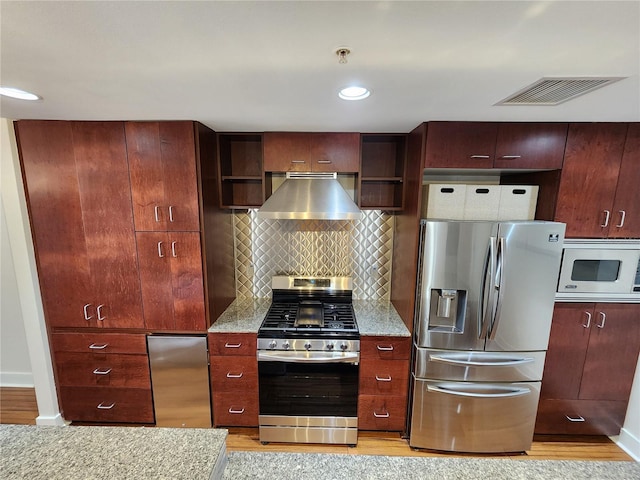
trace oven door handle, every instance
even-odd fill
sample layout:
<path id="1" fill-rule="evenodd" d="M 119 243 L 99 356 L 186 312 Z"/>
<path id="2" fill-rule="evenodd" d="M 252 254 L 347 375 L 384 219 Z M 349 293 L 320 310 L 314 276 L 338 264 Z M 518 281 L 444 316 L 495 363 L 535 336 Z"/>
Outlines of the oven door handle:
<path id="1" fill-rule="evenodd" d="M 316 351 L 312 352 L 292 351 L 257 351 L 257 361 L 287 362 L 290 363 L 345 363 L 358 364 L 360 357 L 359 352 L 320 352 Z"/>

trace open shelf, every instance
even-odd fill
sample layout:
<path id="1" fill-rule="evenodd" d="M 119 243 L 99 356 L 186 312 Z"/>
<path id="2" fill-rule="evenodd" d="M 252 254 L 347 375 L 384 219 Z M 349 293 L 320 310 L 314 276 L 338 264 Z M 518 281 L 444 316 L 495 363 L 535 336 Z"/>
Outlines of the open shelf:
<path id="1" fill-rule="evenodd" d="M 220 179 L 220 199 L 222 208 L 254 208 L 262 205 L 264 196 L 263 177 L 262 133 L 218 133 L 218 147 Z"/>
<path id="2" fill-rule="evenodd" d="M 360 193 L 360 207 L 364 209 L 376 209 L 396 211 L 403 209 L 403 193 L 406 151 L 406 142 L 407 136 L 403 134 L 361 134 L 362 143 Z"/>

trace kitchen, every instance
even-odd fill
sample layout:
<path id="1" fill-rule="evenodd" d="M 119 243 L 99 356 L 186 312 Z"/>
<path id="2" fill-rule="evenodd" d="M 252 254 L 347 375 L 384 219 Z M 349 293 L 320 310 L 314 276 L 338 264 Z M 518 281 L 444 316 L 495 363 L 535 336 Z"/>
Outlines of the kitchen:
<path id="1" fill-rule="evenodd" d="M 324 126 L 308 124 L 304 127 L 298 127 L 294 128 L 291 124 L 287 125 L 280 125 L 272 123 L 268 123 L 267 119 L 262 119 L 251 116 L 253 124 L 248 123 L 240 124 L 229 123 L 229 128 L 219 127 L 215 120 L 208 122 L 212 126 L 216 126 L 215 130 L 222 132 L 228 131 L 261 132 L 266 130 L 281 131 L 293 130 L 304 131 L 316 131 L 320 132 L 325 131 L 377 131 L 381 133 L 390 131 L 402 133 L 410 132 L 415 127 L 423 122 L 433 119 L 441 119 L 445 118 L 471 120 L 480 118 L 486 121 L 516 120 L 520 121 L 525 120 L 530 121 L 553 120 L 557 121 L 561 120 L 582 121 L 602 121 L 606 122 L 625 121 L 637 121 L 637 110 L 634 110 L 633 102 L 628 102 L 628 98 L 636 98 L 632 96 L 626 97 L 626 101 L 616 105 L 615 113 L 606 113 L 611 112 L 611 108 L 589 105 L 588 110 L 592 112 L 598 112 L 598 116 L 594 113 L 590 116 L 586 116 L 579 117 L 577 113 L 572 113 L 571 107 L 582 100 L 580 98 L 567 103 L 565 108 L 568 110 L 557 114 L 564 118 L 557 119 L 553 118 L 544 118 L 553 115 L 544 107 L 537 107 L 531 108 L 519 107 L 498 107 L 507 109 L 506 112 L 495 107 L 489 112 L 482 117 L 470 118 L 469 114 L 457 113 L 453 110 L 449 110 L 447 113 L 442 112 L 435 116 L 430 113 L 431 111 L 427 109 L 420 112 L 418 117 L 411 116 L 406 110 L 404 114 L 406 118 L 403 125 L 393 126 L 389 123 L 383 126 L 376 126 L 368 124 L 364 118 L 358 118 L 358 112 L 354 112 L 355 118 L 348 118 L 349 124 L 343 125 L 339 122 L 347 120 L 346 115 L 336 119 L 332 119 L 331 128 Z M 590 97 L 595 101 L 605 101 L 599 97 L 606 96 L 607 91 L 611 91 L 623 87 L 625 82 L 637 82 L 637 75 L 633 75 L 628 78 L 595 92 L 593 92 L 581 98 L 586 102 Z M 337 69 L 344 67 L 349 68 L 358 66 L 357 61 L 359 50 L 354 44 L 353 49 L 353 54 L 348 57 L 346 65 L 338 63 L 337 58 L 330 58 L 331 66 L 335 76 L 341 71 Z M 132 113 L 125 115 L 119 112 L 112 117 L 113 120 L 119 120 L 125 118 L 147 118 L 155 116 L 158 118 L 175 118 L 175 116 L 148 111 L 140 113 Z M 408 316 L 407 312 L 413 309 L 405 303 L 411 300 L 407 298 L 401 299 L 395 303 L 397 310 L 405 320 Z M 404 233 L 401 215 L 396 218 L 396 245 L 399 238 L 402 242 L 401 235 Z M 33 113 L 31 114 L 22 113 L 10 116 L 14 118 L 37 118 L 40 114 Z M 404 187 L 408 191 L 413 192 L 412 195 L 418 195 L 418 188 L 410 186 L 407 180 Z M 89 118 L 86 113 L 77 112 L 74 116 L 66 117 L 70 119 Z M 55 398 L 48 398 L 51 408 L 51 412 L 55 412 L 57 401 Z M 54 112 L 43 113 L 41 118 L 56 118 Z M 375 101 L 377 93 L 375 87 L 371 97 L 362 102 Z M 239 184 L 255 182 L 256 180 L 237 178 Z M 243 266 L 243 270 L 237 274 L 240 279 L 240 273 L 250 272 L 251 266 Z M 370 266 L 368 271 L 362 274 L 363 279 L 366 273 L 368 279 L 372 273 L 371 269 L 374 266 Z M 625 68 L 629 68 L 629 65 L 637 65 L 634 61 L 630 60 L 625 63 Z M 3 102 L 3 117 L 11 105 L 6 106 Z M 47 108 L 48 103 L 46 98 L 40 105 L 43 108 Z M 412 258 L 400 258 L 401 264 L 403 259 L 408 263 L 412 263 Z M 100 114 L 102 119 L 109 116 L 108 111 L 104 110 L 105 113 Z M 193 113 L 189 113 L 189 117 L 194 116 L 199 117 L 198 113 L 195 109 Z M 42 338 L 43 332 L 36 330 L 35 335 Z M 395 266 L 394 271 L 399 272 L 403 271 L 402 267 Z M 285 53 L 281 61 L 286 64 L 288 59 Z M 499 118 L 500 115 L 513 115 L 513 117 L 507 118 Z M 9 202 L 3 198 L 3 203 L 6 209 Z M 376 4 L 380 7 L 394 5 L 392 4 Z M 615 68 L 612 66 L 608 69 L 618 71 L 621 67 Z M 519 83 L 520 88 L 530 80 Z M 334 52 L 330 52 L 329 57 L 335 57 Z M 413 288 L 407 288 L 405 292 L 411 292 Z M 540 199 L 544 200 L 548 197 L 541 195 Z M 45 378 L 45 383 L 51 383 L 51 379 L 47 380 Z M 505 90 L 503 97 L 510 93 Z M 365 191 L 365 187 L 361 186 L 362 193 Z M 276 106 L 273 106 L 273 112 L 276 112 Z M 282 117 L 279 115 L 270 115 L 273 117 Z M 3 73 L 6 74 L 6 68 L 3 68 Z M 34 336 L 29 335 L 30 341 Z M 5 189 L 3 184 L 3 197 Z M 357 289 L 363 287 L 356 285 Z M 357 294 L 362 296 L 362 291 Z M 493 103 L 500 99 L 496 98 Z M 228 139 L 231 144 L 235 143 Z M 239 219 L 240 222 L 246 219 Z M 256 99 L 257 104 L 260 99 Z M 388 107 L 388 111 L 393 111 Z M 518 110 L 508 110 L 513 108 Z M 278 119 L 268 119 L 273 121 Z M 260 184 L 258 188 L 263 188 Z M 637 43 L 629 42 L 634 45 Z M 630 113 L 625 114 L 626 110 Z M 48 96 L 42 93 L 44 97 Z M 554 109 L 553 113 L 558 111 Z M 362 180 L 364 181 L 364 172 Z M 593 11 L 588 14 L 592 15 Z M 561 8 L 557 6 L 553 8 Z M 637 32 L 637 24 L 635 27 Z M 242 125 L 237 127 L 234 125 Z M 336 261 L 340 261 L 339 257 Z M 253 268 L 257 268 L 254 264 Z M 408 268 L 405 264 L 404 268 Z M 45 339 L 43 343 L 47 343 Z M 511 8 L 516 8 L 512 5 Z M 135 83 L 130 84 L 135 86 Z M 552 107 L 556 109 L 559 107 Z M 544 108 L 546 110 L 539 110 Z M 253 201 L 255 199 L 249 198 Z M 3 298 L 5 297 L 3 291 Z M 633 59 L 633 57 L 628 58 Z M 249 117 L 249 115 L 244 116 Z"/>

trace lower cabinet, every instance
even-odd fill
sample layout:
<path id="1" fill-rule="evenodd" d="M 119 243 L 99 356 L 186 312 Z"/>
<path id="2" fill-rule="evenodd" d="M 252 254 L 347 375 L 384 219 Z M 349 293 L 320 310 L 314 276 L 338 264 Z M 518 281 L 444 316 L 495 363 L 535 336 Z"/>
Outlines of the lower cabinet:
<path id="1" fill-rule="evenodd" d="M 259 400 L 258 393 L 258 371 L 256 353 L 256 346 L 257 338 L 256 334 L 234 333 L 210 333 L 208 337 L 210 360 L 210 373 L 213 409 L 213 420 L 214 426 L 258 426 L 258 419 Z"/>
<path id="2" fill-rule="evenodd" d="M 618 435 L 623 424 L 640 348 L 640 304 L 598 303 L 556 303 L 544 371 L 535 432 L 541 434 L 581 434 Z"/>
<path id="3" fill-rule="evenodd" d="M 361 355 L 359 389 L 358 416 L 358 426 L 360 430 L 376 430 L 399 431 L 403 430 L 405 425 L 407 402 L 407 395 L 411 341 L 410 337 L 370 337 L 362 336 L 361 341 Z"/>
<path id="4" fill-rule="evenodd" d="M 61 409 L 66 420 L 71 421 L 117 423 L 154 423 L 154 417 L 149 366 L 145 338 L 145 334 L 85 333 L 53 333 L 51 342 L 54 356 L 57 380 L 59 387 Z"/>

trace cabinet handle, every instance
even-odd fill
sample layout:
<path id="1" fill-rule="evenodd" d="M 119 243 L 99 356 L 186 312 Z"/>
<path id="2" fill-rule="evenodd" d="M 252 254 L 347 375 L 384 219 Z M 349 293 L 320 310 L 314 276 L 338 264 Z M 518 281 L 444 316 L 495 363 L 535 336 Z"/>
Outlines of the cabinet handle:
<path id="1" fill-rule="evenodd" d="M 330 164 L 333 162 L 330 160 L 317 160 L 317 163 L 322 164 Z"/>
<path id="2" fill-rule="evenodd" d="M 245 410 L 244 408 L 239 409 L 241 410 L 236 410 L 232 407 L 231 406 L 228 410 L 229 413 L 232 414 L 242 414 L 246 411 Z"/>
<path id="3" fill-rule="evenodd" d="M 374 411 L 373 413 L 374 417 L 379 418 L 389 418 L 390 416 L 391 415 L 387 412 L 386 412 L 383 414 L 379 414 Z"/>
<path id="4" fill-rule="evenodd" d="M 99 369 L 100 368 L 96 368 L 93 372 L 94 374 L 99 375 L 105 375 L 109 374 L 112 370 L 112 368 L 110 368 L 104 371 Z"/>
<path id="5" fill-rule="evenodd" d="M 585 420 L 582 416 L 572 417 L 568 416 L 570 415 L 566 415 L 566 418 L 571 422 L 585 422 Z"/>
<path id="6" fill-rule="evenodd" d="M 488 155 L 470 155 L 470 158 L 475 159 L 488 159 L 491 157 Z"/>
<path id="7" fill-rule="evenodd" d="M 176 247 L 176 241 L 173 241 L 171 244 L 171 249 L 172 257 L 177 258 Z"/>
<path id="8" fill-rule="evenodd" d="M 291 163 L 303 164 L 307 162 L 303 160 L 292 160 Z"/>
<path id="9" fill-rule="evenodd" d="M 110 405 L 105 405 L 102 403 L 101 403 L 96 407 L 99 409 L 108 410 L 112 409 L 115 405 L 115 403 L 113 403 Z"/>
<path id="10" fill-rule="evenodd" d="M 242 372 L 239 374 L 233 374 L 230 372 L 229 371 L 226 375 L 227 378 L 232 378 L 236 379 L 238 378 L 242 378 L 243 374 Z"/>
<path id="11" fill-rule="evenodd" d="M 103 306 L 104 308 L 104 304 L 100 304 L 96 309 L 97 313 L 97 319 L 101 321 L 105 319 L 106 317 L 101 315 L 101 310 Z"/>
<path id="12" fill-rule="evenodd" d="M 393 351 L 394 349 L 394 347 L 392 345 L 387 347 L 382 346 L 378 345 L 377 344 L 377 349 L 380 351 Z"/>
<path id="13" fill-rule="evenodd" d="M 582 326 L 587 329 L 590 327 L 591 321 L 592 316 L 590 312 L 586 311 L 585 312 L 586 316 L 587 314 L 587 319 L 586 324 L 583 324 Z"/>
<path id="14" fill-rule="evenodd" d="M 392 377 L 390 375 L 386 377 L 380 377 L 377 375 L 376 374 L 375 378 L 377 381 L 384 382 L 390 382 L 392 381 Z"/>
<path id="15" fill-rule="evenodd" d="M 517 159 L 521 158 L 521 155 L 504 155 L 499 158 L 510 160 L 508 159 Z"/>
<path id="16" fill-rule="evenodd" d="M 84 316 L 85 320 L 89 321 L 92 317 L 93 319 L 93 315 L 89 316 L 88 313 L 88 307 L 92 305 L 90 304 L 85 304 L 83 308 Z"/>
<path id="17" fill-rule="evenodd" d="M 234 344 L 225 343 L 225 348 L 240 348 L 242 345 L 242 343 Z"/>
<path id="18" fill-rule="evenodd" d="M 90 349 L 97 350 L 101 350 L 105 349 L 108 345 L 108 343 L 102 344 L 103 345 L 98 345 L 94 343 L 95 344 L 91 344 L 88 348 Z"/>
<path id="19" fill-rule="evenodd" d="M 599 312 L 600 318 L 601 318 L 601 322 L 596 325 L 599 328 L 604 328 L 606 319 L 606 314 L 603 312 Z"/>
<path id="20" fill-rule="evenodd" d="M 159 258 L 163 258 L 164 256 L 163 252 L 162 251 L 162 241 L 161 241 L 157 243 L 158 254 Z"/>
<path id="21" fill-rule="evenodd" d="M 607 227 L 609 222 L 610 216 L 610 211 L 608 210 L 604 210 L 605 214 L 605 217 L 604 224 L 599 225 L 604 228 L 605 227 Z"/>
<path id="22" fill-rule="evenodd" d="M 624 226 L 625 219 L 626 215 L 626 213 L 624 210 L 620 210 L 619 212 L 621 215 L 620 223 L 615 226 L 618 228 L 620 228 Z"/>
<path id="23" fill-rule="evenodd" d="M 159 207 L 157 204 L 154 208 L 154 213 L 155 221 L 158 222 L 160 221 L 159 216 Z"/>
<path id="24" fill-rule="evenodd" d="M 168 208 L 169 214 L 169 221 L 172 222 L 174 221 L 173 212 L 173 206 L 169 206 Z"/>

